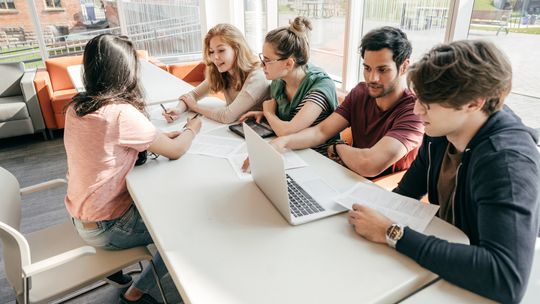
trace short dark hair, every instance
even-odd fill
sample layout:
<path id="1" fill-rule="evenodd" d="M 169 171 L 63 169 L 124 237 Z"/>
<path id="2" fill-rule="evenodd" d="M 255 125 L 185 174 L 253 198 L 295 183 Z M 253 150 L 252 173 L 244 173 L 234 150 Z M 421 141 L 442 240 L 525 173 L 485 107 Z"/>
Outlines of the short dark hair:
<path id="1" fill-rule="evenodd" d="M 412 51 L 412 46 L 405 33 L 399 29 L 393 27 L 385 26 L 370 31 L 362 38 L 360 46 L 360 53 L 362 58 L 364 58 L 365 51 L 377 51 L 386 48 L 392 51 L 393 55 L 393 61 L 395 62 L 398 69 L 404 63 L 406 59 L 410 58 Z"/>
<path id="2" fill-rule="evenodd" d="M 486 98 L 486 103 L 482 109 L 488 116 L 501 109 L 504 103 L 504 98 L 509 94 L 512 83 L 512 70 L 510 62 L 502 52 L 490 42 L 479 40 L 464 40 L 436 46 L 427 53 L 417 62 L 410 67 L 408 73 L 408 84 L 415 92 L 420 101 L 427 104 L 434 103 L 444 104 L 454 108 L 459 109 L 471 101 L 478 98 Z"/>

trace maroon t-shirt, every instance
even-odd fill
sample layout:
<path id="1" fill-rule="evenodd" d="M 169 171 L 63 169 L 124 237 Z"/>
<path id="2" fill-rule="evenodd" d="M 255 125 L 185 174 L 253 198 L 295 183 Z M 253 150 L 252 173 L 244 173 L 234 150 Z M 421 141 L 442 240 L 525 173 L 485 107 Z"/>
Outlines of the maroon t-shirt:
<path id="1" fill-rule="evenodd" d="M 424 127 L 420 118 L 413 113 L 413 109 L 416 98 L 410 90 L 406 89 L 398 102 L 390 109 L 383 111 L 377 106 L 375 99 L 369 96 L 366 84 L 363 81 L 354 87 L 335 111 L 349 122 L 351 128 L 353 140 L 353 147 L 360 148 L 372 148 L 383 136 L 390 136 L 400 141 L 406 148 L 408 152 L 405 156 L 378 176 L 380 176 L 408 169 L 417 154 L 419 145 L 421 144 L 424 132 Z"/>

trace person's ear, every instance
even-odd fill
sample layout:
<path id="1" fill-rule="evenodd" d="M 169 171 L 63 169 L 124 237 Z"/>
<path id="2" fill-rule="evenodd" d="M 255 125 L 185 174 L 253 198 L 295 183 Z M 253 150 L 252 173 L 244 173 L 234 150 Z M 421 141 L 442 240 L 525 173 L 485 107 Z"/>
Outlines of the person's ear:
<path id="1" fill-rule="evenodd" d="M 286 67 L 289 71 L 290 70 L 294 69 L 295 65 L 295 61 L 294 58 L 290 57 L 286 59 Z"/>
<path id="2" fill-rule="evenodd" d="M 481 111 L 484 106 L 486 102 L 486 98 L 476 98 L 467 104 L 466 107 L 467 110 L 472 112 L 473 111 Z"/>
<path id="3" fill-rule="evenodd" d="M 401 65 L 399 70 L 399 74 L 400 76 L 405 74 L 407 71 L 408 67 L 410 63 L 410 59 L 408 58 L 406 59 L 405 59 L 403 63 Z"/>

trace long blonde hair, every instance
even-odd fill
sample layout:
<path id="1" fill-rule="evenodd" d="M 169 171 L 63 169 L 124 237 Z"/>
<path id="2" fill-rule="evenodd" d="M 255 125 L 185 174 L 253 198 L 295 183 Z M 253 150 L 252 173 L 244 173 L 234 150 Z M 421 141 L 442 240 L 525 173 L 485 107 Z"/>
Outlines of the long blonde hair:
<path id="1" fill-rule="evenodd" d="M 249 47 L 242 33 L 235 27 L 229 24 L 218 24 L 209 30 L 205 37 L 204 42 L 203 58 L 206 68 L 205 76 L 208 81 L 210 90 L 216 92 L 233 87 L 237 92 L 241 89 L 249 73 L 255 68 L 259 66 L 259 61 Z M 233 49 L 235 53 L 235 62 L 233 66 L 233 70 L 234 80 L 228 72 L 220 73 L 211 60 L 209 52 L 210 46 L 210 40 L 215 37 L 219 37 Z"/>

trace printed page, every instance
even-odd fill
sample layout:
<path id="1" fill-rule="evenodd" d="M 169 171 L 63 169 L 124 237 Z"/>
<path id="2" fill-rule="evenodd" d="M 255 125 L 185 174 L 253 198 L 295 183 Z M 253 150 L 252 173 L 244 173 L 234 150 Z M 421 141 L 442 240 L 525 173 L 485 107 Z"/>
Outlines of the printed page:
<path id="1" fill-rule="evenodd" d="M 239 149 L 243 142 L 242 140 L 217 136 L 202 134 L 198 134 L 200 135 L 196 136 L 188 152 L 192 154 L 208 155 L 209 156 L 226 158 L 230 156 Z"/>
<path id="2" fill-rule="evenodd" d="M 420 232 L 424 231 L 425 229 L 439 209 L 439 205 L 426 204 L 414 199 L 410 198 L 388 191 L 377 186 L 363 183 L 358 183 L 344 194 L 334 200 L 348 209 L 352 209 L 352 205 L 356 203 L 364 205 L 374 209 L 378 211 L 393 221 L 410 227 Z"/>
<path id="3" fill-rule="evenodd" d="M 228 160 L 238 177 L 245 179 L 251 178 L 250 169 L 245 173 L 241 169 L 244 161 L 248 156 L 247 151 L 245 143 L 243 146 L 229 157 L 228 156 Z M 285 170 L 304 167 L 309 165 L 295 152 L 291 150 L 288 150 L 281 155 L 284 160 L 284 164 Z"/>
<path id="4" fill-rule="evenodd" d="M 165 119 L 162 114 L 163 110 L 159 104 L 148 107 L 148 110 L 150 117 L 151 122 L 159 129 L 164 132 L 175 131 L 181 131 L 186 124 L 188 119 L 193 117 L 196 114 L 191 112 L 186 112 L 182 113 L 178 119 L 171 123 L 167 123 Z M 212 120 L 205 117 L 198 116 L 201 117 L 201 129 L 199 134 L 207 133 L 220 128 L 227 127 L 227 125 Z M 168 103 L 163 105 L 168 109 L 176 106 L 176 103 Z"/>

